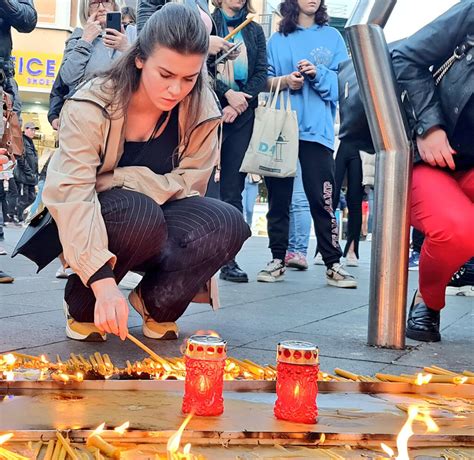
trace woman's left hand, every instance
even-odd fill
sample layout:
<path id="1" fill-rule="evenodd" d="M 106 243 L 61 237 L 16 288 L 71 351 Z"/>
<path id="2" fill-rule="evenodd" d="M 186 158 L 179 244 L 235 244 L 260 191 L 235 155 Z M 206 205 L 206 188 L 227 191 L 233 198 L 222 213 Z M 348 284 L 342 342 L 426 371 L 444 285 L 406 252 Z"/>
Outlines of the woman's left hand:
<path id="1" fill-rule="evenodd" d="M 299 72 L 308 76 L 313 79 L 316 77 L 316 68 L 314 64 L 313 64 L 309 61 L 305 59 L 298 62 L 298 70 Z"/>
<path id="2" fill-rule="evenodd" d="M 98 193 L 112 189 L 113 179 L 113 172 L 109 172 L 98 175 L 96 179 L 96 192 Z"/>
<path id="3" fill-rule="evenodd" d="M 122 27 L 122 32 L 118 32 L 117 30 L 113 29 L 107 28 L 103 37 L 103 42 L 106 47 L 118 50 L 123 52 L 127 50 L 129 46 L 128 37 L 124 34 L 125 31 Z"/>

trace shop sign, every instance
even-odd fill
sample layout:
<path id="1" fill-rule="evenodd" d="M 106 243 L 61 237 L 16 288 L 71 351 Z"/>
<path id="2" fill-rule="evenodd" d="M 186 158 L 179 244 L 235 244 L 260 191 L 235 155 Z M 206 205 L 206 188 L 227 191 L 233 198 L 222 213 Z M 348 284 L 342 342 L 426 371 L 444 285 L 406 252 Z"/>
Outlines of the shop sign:
<path id="1" fill-rule="evenodd" d="M 15 50 L 12 52 L 15 65 L 15 78 L 21 89 L 30 89 L 32 88 L 49 92 L 53 84 L 62 60 L 62 55 L 58 54 L 27 52 L 20 50 Z"/>

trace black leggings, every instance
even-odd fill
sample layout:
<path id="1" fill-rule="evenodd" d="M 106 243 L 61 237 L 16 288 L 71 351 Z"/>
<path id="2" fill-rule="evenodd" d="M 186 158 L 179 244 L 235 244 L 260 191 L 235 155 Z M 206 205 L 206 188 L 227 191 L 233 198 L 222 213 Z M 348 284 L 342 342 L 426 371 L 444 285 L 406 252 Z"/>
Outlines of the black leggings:
<path id="1" fill-rule="evenodd" d="M 338 230 L 333 208 L 334 178 L 334 165 L 333 152 L 328 148 L 315 142 L 299 141 L 299 159 L 301 164 L 303 185 L 310 207 L 311 214 L 313 219 L 318 243 L 318 250 L 321 254 L 325 263 L 329 267 L 333 264 L 339 262 L 342 253 L 338 240 Z M 294 177 L 280 178 L 265 177 L 265 181 L 268 191 L 269 210 L 267 216 L 268 225 L 269 243 L 273 258 L 284 259 L 288 245 L 289 223 L 289 212 L 292 196 Z"/>
<path id="2" fill-rule="evenodd" d="M 362 166 L 359 150 L 355 148 L 349 143 L 342 141 L 339 146 L 336 158 L 336 171 L 335 175 L 336 185 L 334 201 L 337 207 L 339 202 L 341 189 L 347 171 L 347 188 L 346 199 L 349 212 L 347 241 L 344 250 L 344 256 L 346 256 L 353 241 L 354 245 L 354 251 L 357 257 L 359 257 L 359 242 L 361 230 L 362 218 L 362 208 L 363 190 L 362 181 L 363 179 Z"/>
<path id="3" fill-rule="evenodd" d="M 139 286 L 140 292 L 149 313 L 158 322 L 176 321 L 184 312 L 196 294 L 224 263 L 235 257 L 244 242 L 250 235 L 250 231 L 240 212 L 230 205 L 211 198 L 192 197 L 170 202 L 160 206 L 150 198 L 140 193 L 119 189 L 115 189 L 98 194 L 108 236 L 109 248 L 117 257 L 114 273 L 117 284 L 131 270 L 146 272 Z M 95 297 L 91 289 L 85 286 L 77 275 L 71 275 L 68 279 L 65 291 L 65 299 L 72 317 L 81 322 L 94 322 Z"/>

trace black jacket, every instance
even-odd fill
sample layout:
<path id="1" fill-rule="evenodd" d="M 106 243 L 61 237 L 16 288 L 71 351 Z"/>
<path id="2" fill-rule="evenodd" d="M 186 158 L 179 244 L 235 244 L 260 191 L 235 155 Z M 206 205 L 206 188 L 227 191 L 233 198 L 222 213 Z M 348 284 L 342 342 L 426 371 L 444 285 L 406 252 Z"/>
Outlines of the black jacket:
<path id="1" fill-rule="evenodd" d="M 455 48 L 467 39 L 474 44 L 474 0 L 458 3 L 442 15 L 410 37 L 400 42 L 392 52 L 392 56 L 395 73 L 401 89 L 407 91 L 413 111 L 414 119 L 412 128 L 417 135 L 421 136 L 433 126 L 439 125 L 444 128 L 453 147 L 459 143 L 457 128 L 465 117 L 473 119 L 474 69 L 474 48 L 468 49 L 460 60 L 447 73 L 437 88 L 430 68 L 438 69 L 453 53 Z M 474 158 L 473 148 L 471 152 Z"/>
<path id="2" fill-rule="evenodd" d="M 239 90 L 255 97 L 249 101 L 249 107 L 255 108 L 258 104 L 258 94 L 265 90 L 267 78 L 267 71 L 268 67 L 266 49 L 266 39 L 262 27 L 254 22 L 252 22 L 242 29 L 242 34 L 247 51 L 248 63 L 248 82 Z M 215 90 L 223 108 L 229 104 L 224 95 L 230 88 L 220 80 L 215 79 Z M 223 18 L 219 9 L 216 9 L 212 15 L 214 23 L 213 35 L 222 35 L 218 32 L 223 29 Z M 214 67 L 213 62 L 217 58 L 212 56 L 209 60 L 209 66 L 212 72 Z"/>
<path id="3" fill-rule="evenodd" d="M 55 80 L 50 94 L 48 115 L 47 115 L 49 123 L 51 124 L 53 120 L 59 118 L 60 113 L 63 106 L 66 98 L 69 93 L 69 87 L 63 81 L 59 73 L 58 73 Z"/>
<path id="4" fill-rule="evenodd" d="M 14 174 L 15 180 L 19 183 L 29 185 L 36 185 L 38 182 L 38 156 L 33 141 L 27 136 L 23 135 L 24 149 L 24 154 L 17 158 L 17 163 L 15 167 Z"/>
<path id="5" fill-rule="evenodd" d="M 156 11 L 160 8 L 166 3 L 172 0 L 137 0 L 137 32 L 139 33 L 150 16 Z M 185 0 L 185 4 L 186 4 L 195 8 L 197 4 L 204 11 L 210 14 L 208 4 L 206 0 Z"/>
<path id="6" fill-rule="evenodd" d="M 0 0 L 0 67 L 2 67 L 2 60 L 4 70 L 10 78 L 13 74 L 13 70 L 10 64 L 12 47 L 11 28 L 15 28 L 18 32 L 29 33 L 35 28 L 37 21 L 37 15 L 32 0 Z M 8 66 L 8 71 L 4 68 Z"/>

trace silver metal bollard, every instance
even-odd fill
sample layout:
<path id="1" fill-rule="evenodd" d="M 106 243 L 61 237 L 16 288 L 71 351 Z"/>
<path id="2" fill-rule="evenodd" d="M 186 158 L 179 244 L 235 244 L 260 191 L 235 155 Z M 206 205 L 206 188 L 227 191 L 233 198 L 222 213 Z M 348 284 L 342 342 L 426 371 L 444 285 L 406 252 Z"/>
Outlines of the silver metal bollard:
<path id="1" fill-rule="evenodd" d="M 406 301 L 408 274 L 408 254 L 410 221 L 409 217 L 412 156 L 412 148 L 406 132 L 404 112 L 397 91 L 396 81 L 388 48 L 382 29 L 396 4 L 396 0 L 359 0 L 346 26 L 347 33 L 363 102 L 376 152 L 375 211 L 371 258 L 368 343 L 370 345 L 401 349 L 405 346 Z"/>

